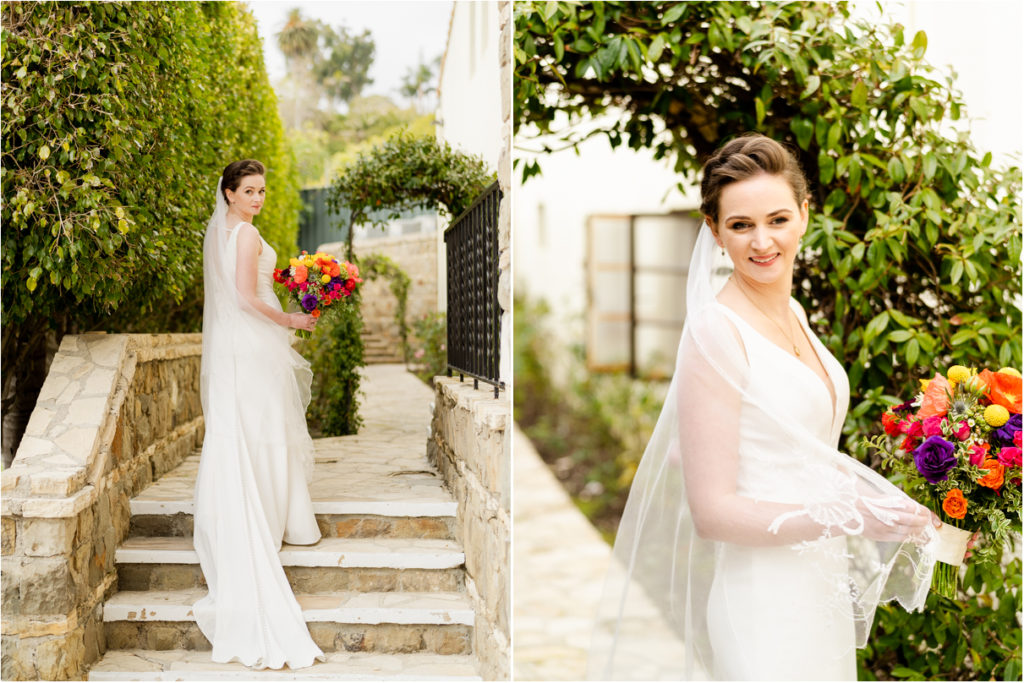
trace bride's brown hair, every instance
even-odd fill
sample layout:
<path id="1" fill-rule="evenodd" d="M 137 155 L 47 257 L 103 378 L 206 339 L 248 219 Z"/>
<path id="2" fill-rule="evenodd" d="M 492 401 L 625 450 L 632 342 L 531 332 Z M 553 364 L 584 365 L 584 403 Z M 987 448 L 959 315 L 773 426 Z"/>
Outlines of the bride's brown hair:
<path id="1" fill-rule="evenodd" d="M 702 169 L 701 196 L 701 213 L 711 218 L 713 223 L 717 223 L 719 216 L 719 200 L 723 188 L 732 183 L 748 179 L 762 173 L 781 176 L 791 187 L 798 205 L 802 205 L 808 194 L 808 184 L 805 176 L 793 154 L 777 141 L 757 133 L 751 133 L 731 140 L 721 147 L 705 163 Z"/>
<path id="2" fill-rule="evenodd" d="M 229 201 L 226 194 L 227 190 L 235 191 L 238 189 L 241 179 L 247 176 L 260 175 L 266 176 L 265 166 L 259 161 L 252 159 L 246 159 L 230 163 L 224 170 L 222 174 L 221 189 L 225 201 Z"/>

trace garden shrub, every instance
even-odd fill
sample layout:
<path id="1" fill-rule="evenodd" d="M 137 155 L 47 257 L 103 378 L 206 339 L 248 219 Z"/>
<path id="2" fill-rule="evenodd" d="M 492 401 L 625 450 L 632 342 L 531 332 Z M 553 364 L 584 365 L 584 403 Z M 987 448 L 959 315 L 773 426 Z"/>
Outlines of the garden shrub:
<path id="1" fill-rule="evenodd" d="M 332 316 L 318 324 L 312 338 L 305 343 L 304 354 L 311 363 L 313 374 L 312 396 L 307 412 L 311 432 L 316 436 L 341 436 L 357 433 L 363 422 L 359 414 L 361 377 L 359 369 L 365 365 L 362 332 L 363 326 L 359 293 L 355 293 L 337 316 Z"/>
<path id="2" fill-rule="evenodd" d="M 232 160 L 253 156 L 267 165 L 268 201 L 257 222 L 282 261 L 295 254 L 300 202 L 292 165 L 266 72 L 254 18 L 242 4 L 210 2 L 12 2 L 3 4 L 2 105 L 2 291 L 4 323 L 3 349 L 5 413 L 29 369 L 21 361 L 45 343 L 45 329 L 63 333 L 98 329 L 110 331 L 198 331 L 202 308 L 202 241 L 220 171 Z"/>
<path id="3" fill-rule="evenodd" d="M 406 271 L 385 254 L 374 253 L 358 259 L 361 277 L 367 281 L 372 281 L 382 277 L 387 279 L 391 293 L 395 296 L 397 302 L 394 319 L 399 331 L 399 337 L 404 361 L 408 363 L 410 359 L 410 355 L 408 338 L 409 328 L 407 317 L 407 310 L 409 291 L 411 284 L 411 280 Z"/>
<path id="4" fill-rule="evenodd" d="M 410 353 L 408 358 L 419 368 L 416 374 L 425 382 L 432 384 L 432 377 L 446 374 L 447 368 L 447 331 L 446 314 L 442 312 L 432 312 L 413 322 L 414 345 L 416 350 Z"/>

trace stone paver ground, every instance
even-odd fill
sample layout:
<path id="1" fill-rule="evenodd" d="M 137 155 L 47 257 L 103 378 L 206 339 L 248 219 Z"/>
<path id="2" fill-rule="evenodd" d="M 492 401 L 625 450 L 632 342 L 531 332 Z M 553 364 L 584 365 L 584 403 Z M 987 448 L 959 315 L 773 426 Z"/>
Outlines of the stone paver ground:
<path id="1" fill-rule="evenodd" d="M 605 580 L 612 561 L 611 548 L 574 504 L 568 494 L 541 459 L 527 437 L 517 427 L 514 438 L 514 581 L 513 664 L 515 680 L 583 680 Z M 619 630 L 626 642 L 643 643 L 643 648 L 620 649 L 617 666 L 637 680 L 662 680 L 678 671 L 683 646 L 663 619 L 657 606 L 638 585 L 632 586 Z"/>
<path id="2" fill-rule="evenodd" d="M 514 491 L 513 500 L 514 522 L 513 560 L 514 564 L 513 675 L 516 680 L 581 680 L 585 678 L 587 656 L 599 601 L 612 549 L 573 503 L 565 490 L 541 459 L 527 437 L 517 427 L 514 434 Z"/>

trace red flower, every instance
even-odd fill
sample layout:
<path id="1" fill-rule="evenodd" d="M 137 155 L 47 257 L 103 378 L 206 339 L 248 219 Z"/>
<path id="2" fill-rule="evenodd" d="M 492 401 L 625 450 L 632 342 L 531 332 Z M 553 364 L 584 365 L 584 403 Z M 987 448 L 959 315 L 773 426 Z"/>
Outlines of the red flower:
<path id="1" fill-rule="evenodd" d="M 890 437 L 894 437 L 900 433 L 900 426 L 898 418 L 894 414 L 887 412 L 882 415 L 882 422 L 885 433 Z"/>
<path id="2" fill-rule="evenodd" d="M 970 437 L 970 428 L 967 422 L 961 421 L 956 427 L 953 431 L 954 434 L 958 440 L 963 441 Z"/>

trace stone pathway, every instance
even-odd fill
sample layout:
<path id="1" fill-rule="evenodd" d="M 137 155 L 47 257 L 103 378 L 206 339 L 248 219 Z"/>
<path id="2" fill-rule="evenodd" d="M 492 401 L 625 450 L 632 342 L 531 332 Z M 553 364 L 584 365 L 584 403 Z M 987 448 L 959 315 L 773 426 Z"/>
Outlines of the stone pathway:
<path id="1" fill-rule="evenodd" d="M 325 652 L 329 660 L 298 671 L 253 671 L 238 664 L 216 665 L 209 660 L 209 644 L 195 625 L 190 606 L 206 589 L 192 544 L 192 496 L 199 455 L 192 455 L 132 500 L 130 537 L 117 549 L 118 590 L 103 607 L 108 652 L 89 674 L 91 680 L 322 679 L 410 679 L 479 680 L 469 635 L 475 617 L 464 587 L 464 553 L 452 533 L 457 506 L 425 455 L 434 392 L 399 365 L 372 365 L 364 370 L 363 428 L 359 435 L 317 439 L 314 479 L 311 488 L 314 510 L 324 538 L 314 546 L 284 546 L 279 554 L 315 641 Z"/>
<path id="2" fill-rule="evenodd" d="M 514 439 L 514 515 L 515 531 L 514 554 L 514 676 L 516 680 L 583 680 L 605 580 L 612 563 L 611 548 L 575 505 L 524 434 L 517 427 Z M 639 585 L 633 585 L 619 625 L 621 642 L 616 665 L 619 671 L 629 671 L 631 680 L 675 680 L 683 657 L 683 644 L 664 620 L 660 610 Z"/>
<path id="3" fill-rule="evenodd" d="M 515 680 L 584 680 L 586 671 L 586 661 L 600 597 L 612 549 L 573 503 L 565 490 L 538 455 L 527 437 L 517 427 L 513 436 L 514 516 L 514 618 L 513 622 L 514 644 L 513 667 Z"/>

